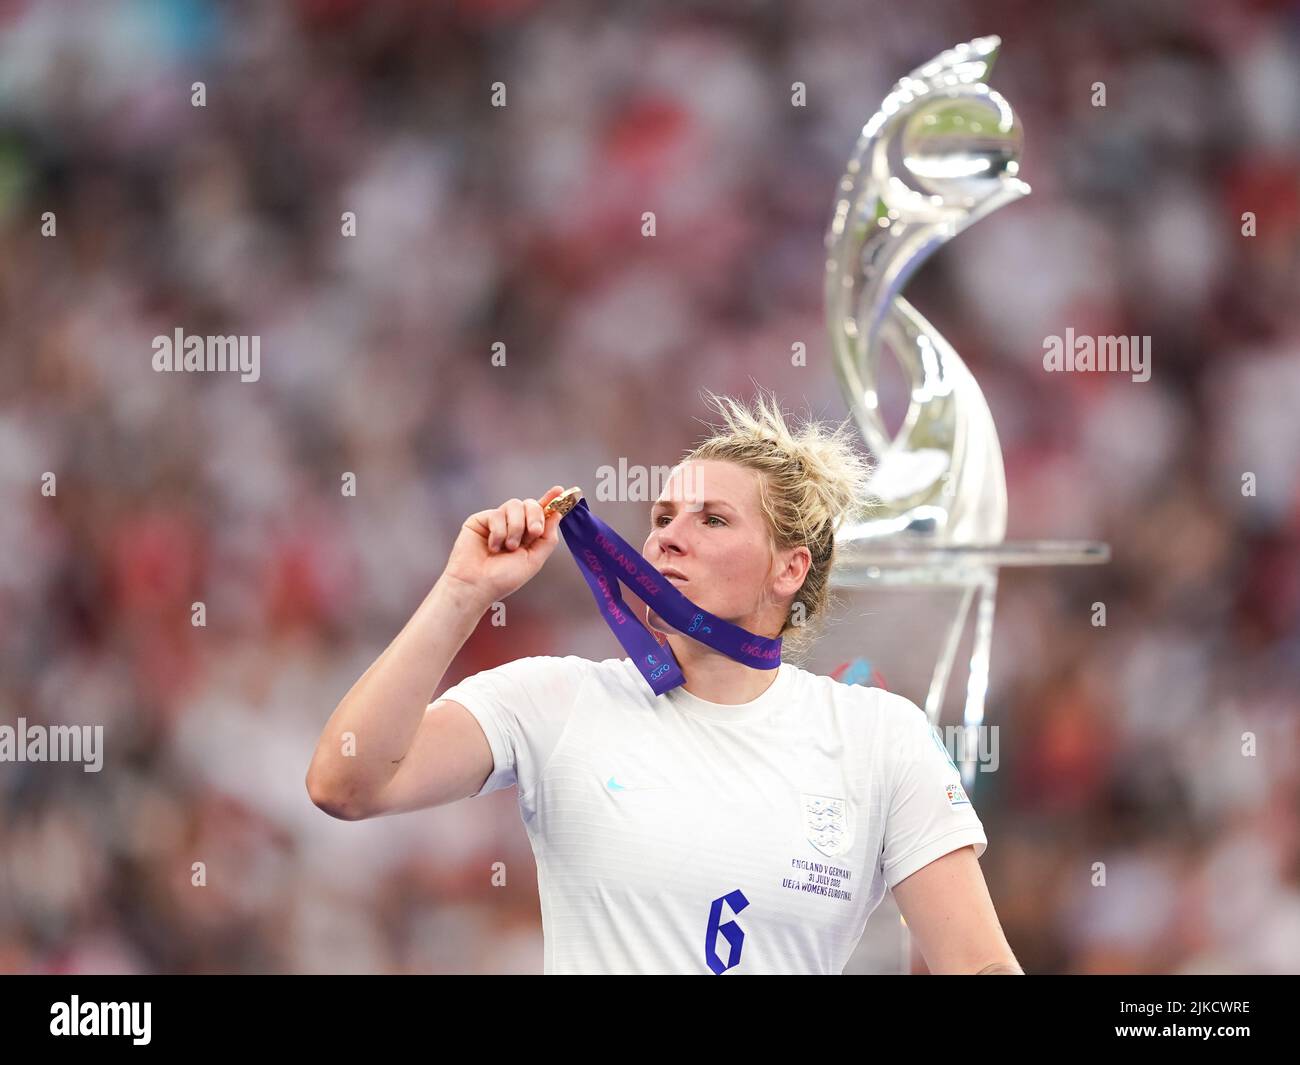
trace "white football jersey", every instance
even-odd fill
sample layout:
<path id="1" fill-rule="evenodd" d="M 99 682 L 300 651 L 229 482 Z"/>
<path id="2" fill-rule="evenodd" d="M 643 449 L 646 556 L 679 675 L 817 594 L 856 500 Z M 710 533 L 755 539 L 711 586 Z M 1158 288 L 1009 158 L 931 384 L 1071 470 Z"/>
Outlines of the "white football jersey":
<path id="1" fill-rule="evenodd" d="M 519 808 L 537 863 L 546 974 L 841 974 L 885 890 L 946 853 L 973 843 L 981 856 L 988 844 L 983 826 L 962 789 L 959 772 L 920 707 L 900 695 L 819 676 L 784 661 L 767 691 L 747 704 L 725 705 L 705 701 L 678 687 L 656 697 L 629 658 L 592 661 L 576 656 L 524 657 L 468 677 L 439 696 L 463 704 L 483 727 L 495 765 L 478 795 L 516 784 Z"/>

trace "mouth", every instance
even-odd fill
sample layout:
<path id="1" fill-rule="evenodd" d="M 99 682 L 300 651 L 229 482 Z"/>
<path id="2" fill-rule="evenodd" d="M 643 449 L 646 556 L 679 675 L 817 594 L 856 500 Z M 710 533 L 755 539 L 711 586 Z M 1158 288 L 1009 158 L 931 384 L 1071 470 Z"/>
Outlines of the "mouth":
<path id="1" fill-rule="evenodd" d="M 678 571 L 671 568 L 660 570 L 661 575 L 671 580 L 685 581 L 688 579 Z"/>

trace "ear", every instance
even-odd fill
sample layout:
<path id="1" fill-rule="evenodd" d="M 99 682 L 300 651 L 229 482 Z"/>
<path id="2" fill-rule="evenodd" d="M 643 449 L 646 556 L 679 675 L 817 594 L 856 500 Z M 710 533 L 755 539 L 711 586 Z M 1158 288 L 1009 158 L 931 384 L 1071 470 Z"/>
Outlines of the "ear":
<path id="1" fill-rule="evenodd" d="M 801 545 L 790 549 L 778 556 L 781 564 L 776 583 L 776 592 L 781 595 L 793 594 L 803 585 L 811 566 L 811 554 L 807 546 Z"/>

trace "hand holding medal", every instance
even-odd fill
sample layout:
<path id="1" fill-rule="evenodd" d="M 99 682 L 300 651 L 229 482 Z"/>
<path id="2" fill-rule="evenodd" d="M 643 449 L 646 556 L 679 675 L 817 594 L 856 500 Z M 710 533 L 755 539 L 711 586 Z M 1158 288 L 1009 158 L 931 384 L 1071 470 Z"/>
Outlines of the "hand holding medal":
<path id="1" fill-rule="evenodd" d="M 559 542 L 557 531 L 563 512 L 551 505 L 581 490 L 572 488 L 567 494 L 556 484 L 540 499 L 511 499 L 493 509 L 476 512 L 465 521 L 450 554 L 444 575 L 469 588 L 484 607 L 507 597 L 535 576 Z M 568 506 L 577 500 L 573 495 Z"/>
<path id="2" fill-rule="evenodd" d="M 622 597 L 619 582 L 625 583 L 671 627 L 752 668 L 773 669 L 781 664 L 781 639 L 758 636 L 696 606 L 649 563 L 640 553 L 591 512 L 578 487 L 550 497 L 544 506 L 549 526 L 551 514 L 560 515 L 559 527 L 606 621 L 656 695 L 683 684 L 685 679 L 668 643 L 662 643 L 631 613 Z"/>

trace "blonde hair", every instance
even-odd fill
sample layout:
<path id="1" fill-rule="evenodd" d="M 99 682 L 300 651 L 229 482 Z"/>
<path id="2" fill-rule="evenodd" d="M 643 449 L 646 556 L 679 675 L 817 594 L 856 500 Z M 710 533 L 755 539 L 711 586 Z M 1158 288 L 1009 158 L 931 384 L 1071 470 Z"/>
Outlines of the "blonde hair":
<path id="1" fill-rule="evenodd" d="M 783 642 L 783 658 L 804 655 L 815 637 L 808 622 L 821 621 L 837 601 L 830 589 L 835 535 L 846 516 L 869 496 L 866 484 L 872 470 L 870 461 L 853 448 L 850 418 L 830 431 L 811 419 L 792 431 L 774 395 L 765 398 L 760 388 L 754 408 L 706 389 L 709 404 L 721 414 L 724 422 L 680 461 L 726 461 L 757 471 L 761 506 L 766 517 L 773 561 L 776 551 L 806 545 L 812 558 L 805 580 L 795 596 L 780 632 Z"/>

